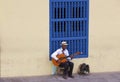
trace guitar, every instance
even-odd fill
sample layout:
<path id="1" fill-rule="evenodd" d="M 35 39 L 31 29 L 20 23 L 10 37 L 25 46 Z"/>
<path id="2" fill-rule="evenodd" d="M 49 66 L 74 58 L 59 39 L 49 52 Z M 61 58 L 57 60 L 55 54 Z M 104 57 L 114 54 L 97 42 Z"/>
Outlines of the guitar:
<path id="1" fill-rule="evenodd" d="M 56 66 L 59 66 L 61 64 L 59 63 L 64 63 L 68 61 L 67 58 L 69 57 L 73 58 L 74 56 L 82 54 L 82 52 L 76 52 L 75 54 L 68 56 L 64 55 L 66 54 L 61 54 L 57 55 L 58 60 L 60 60 L 60 62 L 56 61 L 53 57 L 52 59 L 52 63 Z"/>

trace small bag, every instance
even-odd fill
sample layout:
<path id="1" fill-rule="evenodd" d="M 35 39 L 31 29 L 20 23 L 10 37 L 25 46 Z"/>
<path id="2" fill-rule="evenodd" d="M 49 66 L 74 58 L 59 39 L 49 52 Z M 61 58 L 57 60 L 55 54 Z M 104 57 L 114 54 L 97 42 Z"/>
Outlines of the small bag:
<path id="1" fill-rule="evenodd" d="M 78 71 L 78 74 L 84 74 L 82 75 L 86 74 L 89 74 L 90 73 L 90 69 L 88 64 L 84 63 L 80 64 Z"/>

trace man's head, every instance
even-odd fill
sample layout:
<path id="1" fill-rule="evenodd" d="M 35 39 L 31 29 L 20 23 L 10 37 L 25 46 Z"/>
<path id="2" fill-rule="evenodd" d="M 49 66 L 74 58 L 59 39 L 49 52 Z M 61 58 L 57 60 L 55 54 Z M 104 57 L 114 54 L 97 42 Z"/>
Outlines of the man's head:
<path id="1" fill-rule="evenodd" d="M 63 50 L 67 48 L 67 44 L 68 45 L 66 41 L 62 41 L 61 44 L 61 46 Z"/>

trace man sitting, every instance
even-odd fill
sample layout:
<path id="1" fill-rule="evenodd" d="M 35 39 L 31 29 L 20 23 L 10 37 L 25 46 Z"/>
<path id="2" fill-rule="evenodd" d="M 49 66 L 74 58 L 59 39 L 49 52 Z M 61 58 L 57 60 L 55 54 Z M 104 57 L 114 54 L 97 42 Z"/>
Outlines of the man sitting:
<path id="1" fill-rule="evenodd" d="M 75 77 L 72 75 L 74 64 L 72 62 L 68 61 L 72 59 L 71 55 L 69 58 L 68 55 L 69 57 L 69 53 L 67 49 L 67 45 L 68 45 L 66 41 L 63 41 L 61 44 L 61 48 L 57 49 L 56 51 L 52 53 L 51 57 L 57 61 L 59 64 L 60 62 L 59 67 L 64 67 L 63 76 L 64 79 L 67 79 L 67 74 L 68 76 L 68 77 L 73 78 Z M 57 56 L 57 55 L 61 55 L 59 54 L 63 54 L 67 57 L 68 57 L 66 62 L 62 62 L 61 64 L 61 62 Z M 69 70 L 68 71 L 68 69 L 69 69 Z"/>

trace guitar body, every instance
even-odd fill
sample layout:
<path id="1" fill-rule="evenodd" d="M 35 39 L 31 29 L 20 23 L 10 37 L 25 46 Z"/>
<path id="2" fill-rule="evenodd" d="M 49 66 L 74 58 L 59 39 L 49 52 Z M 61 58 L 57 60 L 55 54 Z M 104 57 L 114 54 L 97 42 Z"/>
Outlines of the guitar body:
<path id="1" fill-rule="evenodd" d="M 72 57 L 76 55 L 82 54 L 82 52 L 76 52 L 76 53 L 70 56 L 67 56 L 63 54 L 60 54 L 55 57 L 59 58 L 57 59 L 60 60 L 60 63 L 58 62 L 53 58 L 52 57 L 52 62 L 55 66 L 59 66 L 61 62 L 62 63 L 63 63 L 67 62 L 67 58 L 70 57 L 74 58 Z"/>
<path id="2" fill-rule="evenodd" d="M 53 58 L 52 57 L 52 62 L 55 66 L 59 66 L 61 62 L 62 63 L 68 62 L 67 61 L 67 59 L 65 55 L 63 54 L 59 54 L 61 55 L 57 55 L 57 57 L 60 61 L 60 63 L 59 63 Z"/>

